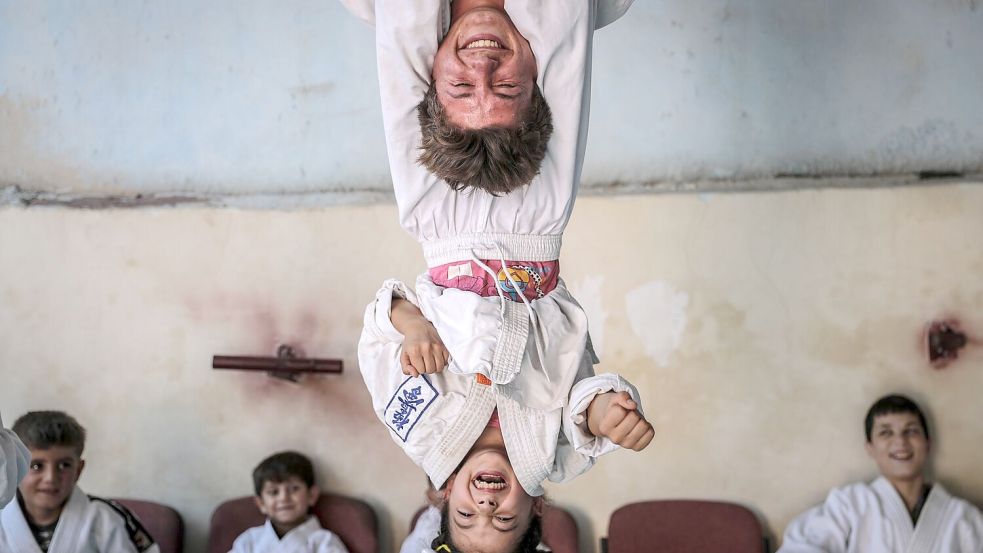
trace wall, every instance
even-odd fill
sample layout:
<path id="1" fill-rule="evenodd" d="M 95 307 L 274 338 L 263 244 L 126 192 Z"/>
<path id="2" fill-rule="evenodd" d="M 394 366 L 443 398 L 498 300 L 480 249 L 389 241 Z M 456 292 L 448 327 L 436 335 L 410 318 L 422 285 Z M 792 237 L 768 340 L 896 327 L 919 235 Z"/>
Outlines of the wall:
<path id="1" fill-rule="evenodd" d="M 981 503 L 981 387 L 983 186 L 972 176 L 920 187 L 917 173 L 983 173 L 982 73 L 974 70 L 983 47 L 983 13 L 977 0 L 782 2 L 638 2 L 625 19 L 596 34 L 592 123 L 585 169 L 585 193 L 567 233 L 563 275 L 590 313 L 593 336 L 606 368 L 636 381 L 659 431 L 654 445 L 641 454 L 614 454 L 576 482 L 549 490 L 554 501 L 577 514 L 586 550 L 593 550 L 613 508 L 646 498 L 701 497 L 735 500 L 755 509 L 773 535 L 832 486 L 874 475 L 861 447 L 860 420 L 872 399 L 898 389 L 926 403 L 936 431 L 936 469 L 949 488 Z M 176 506 L 188 522 L 188 551 L 202 550 L 212 509 L 225 498 L 249 493 L 251 467 L 270 452 L 291 446 L 312 454 L 325 488 L 367 498 L 381 516 L 386 551 L 399 541 L 422 498 L 425 478 L 397 450 L 372 414 L 353 356 L 364 304 L 384 277 L 412 278 L 422 265 L 418 246 L 398 228 L 390 196 L 370 31 L 333 2 L 50 0 L 0 3 L 0 398 L 8 423 L 28 409 L 63 408 L 78 416 L 91 432 L 82 484 L 90 493 L 155 499 Z M 267 354 L 280 342 L 293 342 L 312 355 L 343 358 L 347 372 L 294 384 L 208 367 L 213 354 Z M 927 320 L 957 317 L 976 340 L 950 368 L 934 371 L 925 362 L 921 335 Z M 613 191 L 750 190 L 756 193 L 615 196 Z M 181 204 L 136 210 L 37 208 L 46 204 L 81 206 Z"/>
<path id="2" fill-rule="evenodd" d="M 927 407 L 935 432 L 935 469 L 949 488 L 980 503 L 983 499 L 979 389 L 983 384 L 979 341 L 944 371 L 928 367 L 920 334 L 930 318 L 957 317 L 976 341 L 983 337 L 983 249 L 983 186 L 968 184 L 887 189 L 583 198 L 566 235 L 562 262 L 565 278 L 588 310 L 604 370 L 619 371 L 637 384 L 659 434 L 644 453 L 615 453 L 572 484 L 550 487 L 552 500 L 576 513 L 587 552 L 605 532 L 607 518 L 618 505 L 648 498 L 701 497 L 739 501 L 755 510 L 773 535 L 833 486 L 875 475 L 863 452 L 861 421 L 870 401 L 889 390 L 910 393 Z M 372 414 L 353 356 L 364 305 L 384 277 L 412 278 L 422 265 L 418 247 L 398 228 L 393 205 L 282 211 L 193 208 L 124 210 L 0 209 L 0 400 L 7 424 L 28 409 L 63 408 L 76 415 L 91 433 L 81 485 L 91 494 L 151 498 L 177 507 L 188 525 L 188 551 L 203 550 L 210 512 L 222 499 L 250 493 L 250 471 L 262 456 L 289 446 L 312 454 L 325 488 L 363 497 L 378 509 L 387 551 L 405 535 L 409 518 L 423 500 L 424 477 L 401 453 Z M 294 342 L 312 355 L 343 358 L 346 373 L 289 384 L 265 376 L 209 369 L 212 354 L 267 354 L 280 342 Z"/>
<path id="3" fill-rule="evenodd" d="M 264 206 L 331 204 L 389 191 L 371 29 L 347 14 L 337 1 L 295 0 L 283 3 L 219 0 L 204 5 L 193 0 L 93 0 L 73 1 L 0 2 L 0 188 L 18 186 L 0 199 L 16 203 L 42 192 L 60 197 L 153 194 L 222 200 Z M 588 189 L 659 188 L 739 188 L 744 181 L 785 175 L 826 177 L 903 174 L 924 171 L 983 172 L 983 113 L 977 106 L 983 87 L 983 72 L 975 71 L 983 44 L 983 13 L 977 0 L 784 2 L 712 0 L 705 2 L 637 2 L 625 18 L 596 35 L 593 114 L 584 179 Z"/>

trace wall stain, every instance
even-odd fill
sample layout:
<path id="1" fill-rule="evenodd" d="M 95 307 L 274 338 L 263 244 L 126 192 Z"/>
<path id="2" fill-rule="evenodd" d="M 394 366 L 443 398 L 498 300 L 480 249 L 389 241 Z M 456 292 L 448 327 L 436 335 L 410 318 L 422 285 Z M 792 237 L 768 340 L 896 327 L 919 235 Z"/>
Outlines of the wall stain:
<path id="1" fill-rule="evenodd" d="M 46 126 L 42 116 L 48 103 L 48 99 L 33 97 L 18 97 L 5 93 L 0 95 L 0 143 L 0 187 L 16 184 L 20 182 L 29 182 L 41 189 L 63 189 L 84 188 L 87 184 L 82 176 L 84 172 L 56 157 L 42 155 L 38 146 L 44 137 Z"/>
<path id="2" fill-rule="evenodd" d="M 221 325 L 238 337 L 234 343 L 213 346 L 223 351 L 211 351 L 211 355 L 274 355 L 278 344 L 290 344 L 299 356 L 310 357 L 343 358 L 344 372 L 340 374 L 303 374 L 297 383 L 277 378 L 264 373 L 251 371 L 219 370 L 246 395 L 250 404 L 269 404 L 287 411 L 302 407 L 324 414 L 324 420 L 334 423 L 339 419 L 364 423 L 375 420 L 368 393 L 365 389 L 355 360 L 330 349 L 337 346 L 335 338 L 346 326 L 330 324 L 331 320 L 313 308 L 294 309 L 276 304 L 273 299 L 259 298 L 245 294 L 214 293 L 183 299 L 190 320 L 200 324 Z"/>

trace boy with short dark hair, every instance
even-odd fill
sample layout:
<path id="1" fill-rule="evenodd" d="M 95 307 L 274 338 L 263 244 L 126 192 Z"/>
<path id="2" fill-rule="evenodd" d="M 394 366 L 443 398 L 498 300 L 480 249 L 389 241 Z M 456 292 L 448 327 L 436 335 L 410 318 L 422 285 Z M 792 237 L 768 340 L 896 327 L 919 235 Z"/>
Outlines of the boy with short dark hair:
<path id="1" fill-rule="evenodd" d="M 19 485 L 17 497 L 0 512 L 0 553 L 159 553 L 159 548 L 134 515 L 117 503 L 85 494 L 76 484 L 85 464 L 81 457 L 85 441 L 85 430 L 74 418 L 61 411 L 39 411 L 26 413 L 15 422 L 13 429 L 29 450 L 30 454 L 28 473 Z"/>
<path id="2" fill-rule="evenodd" d="M 311 514 L 311 509 L 316 503 L 320 493 L 315 481 L 312 463 L 305 455 L 292 451 L 285 451 L 273 455 L 263 460 L 253 472 L 253 478 L 256 506 L 268 518 L 264 525 L 248 529 L 234 541 L 232 553 L 347 553 L 347 549 L 338 537 L 331 532 L 322 528 L 317 518 Z"/>
<path id="3" fill-rule="evenodd" d="M 870 408 L 865 419 L 866 450 L 877 466 L 880 476 L 871 483 L 856 483 L 831 491 L 825 502 L 794 519 L 786 529 L 780 553 L 935 553 L 978 553 L 983 550 L 983 514 L 971 504 L 950 494 L 938 483 L 929 483 L 925 469 L 931 445 L 929 429 L 922 411 L 914 401 L 902 395 L 888 395 L 877 400 Z"/>

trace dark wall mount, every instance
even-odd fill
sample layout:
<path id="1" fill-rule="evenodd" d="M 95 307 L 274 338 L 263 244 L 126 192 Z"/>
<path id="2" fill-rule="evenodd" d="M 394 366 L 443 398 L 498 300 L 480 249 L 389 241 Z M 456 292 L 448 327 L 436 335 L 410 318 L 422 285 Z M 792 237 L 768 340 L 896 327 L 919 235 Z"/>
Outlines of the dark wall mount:
<path id="1" fill-rule="evenodd" d="M 305 358 L 298 356 L 292 345 L 282 344 L 277 347 L 276 356 L 235 356 L 217 355 L 213 356 L 212 369 L 220 369 L 254 371 L 260 371 L 268 373 L 272 377 L 298 382 L 301 375 L 310 373 L 321 374 L 339 374 L 343 372 L 343 362 L 338 359 Z"/>

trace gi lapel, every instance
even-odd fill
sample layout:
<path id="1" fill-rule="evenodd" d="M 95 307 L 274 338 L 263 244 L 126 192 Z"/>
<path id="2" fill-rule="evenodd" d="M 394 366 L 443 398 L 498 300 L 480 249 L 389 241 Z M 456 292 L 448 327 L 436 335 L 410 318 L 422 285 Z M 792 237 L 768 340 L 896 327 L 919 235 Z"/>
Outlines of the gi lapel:
<path id="1" fill-rule="evenodd" d="M 911 545 L 908 550 L 909 553 L 929 553 L 940 550 L 942 544 L 937 542 L 946 519 L 946 512 L 951 502 L 951 497 L 948 493 L 940 484 L 936 483 L 932 487 L 919 516 L 915 529 Z"/>
<path id="2" fill-rule="evenodd" d="M 267 518 L 259 538 L 253 546 L 255 549 L 263 551 L 268 551 L 272 553 L 279 551 L 280 540 L 272 524 L 271 519 Z"/>
<path id="3" fill-rule="evenodd" d="M 27 523 L 25 514 L 21 511 L 18 500 L 14 499 L 0 513 L 0 523 L 3 527 L 3 532 L 6 536 L 6 540 L 13 546 L 14 551 L 26 553 L 41 553 L 41 552 Z"/>
<path id="4" fill-rule="evenodd" d="M 49 548 L 48 553 L 83 553 L 87 541 L 83 535 L 83 530 L 86 526 L 87 513 L 89 502 L 88 498 L 82 490 L 76 486 L 61 513 Z"/>
<path id="5" fill-rule="evenodd" d="M 298 551 L 307 551 L 307 541 L 310 535 L 320 527 L 315 517 L 310 516 L 305 522 L 284 535 L 277 550 L 278 552 L 287 553 Z"/>
<path id="6" fill-rule="evenodd" d="M 901 552 L 909 552 L 914 529 L 909 512 L 898 492 L 888 480 L 882 476 L 878 478 L 872 483 L 872 487 L 879 497 L 886 516 L 896 532 Z"/>

